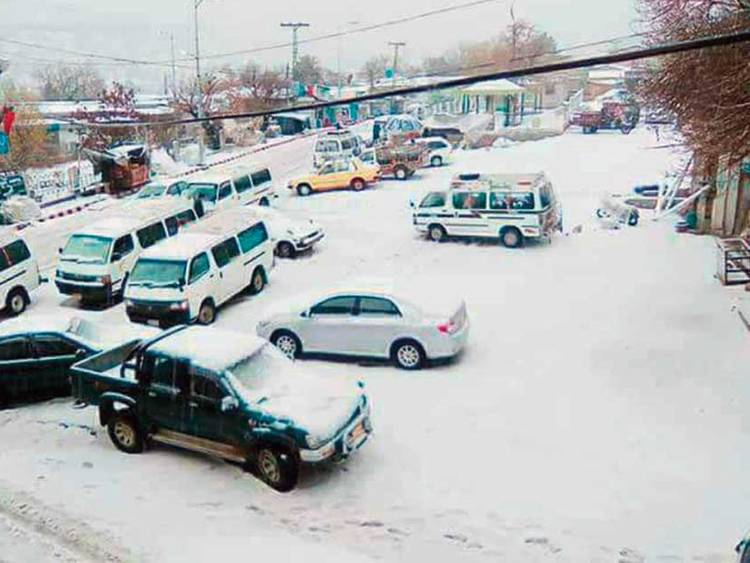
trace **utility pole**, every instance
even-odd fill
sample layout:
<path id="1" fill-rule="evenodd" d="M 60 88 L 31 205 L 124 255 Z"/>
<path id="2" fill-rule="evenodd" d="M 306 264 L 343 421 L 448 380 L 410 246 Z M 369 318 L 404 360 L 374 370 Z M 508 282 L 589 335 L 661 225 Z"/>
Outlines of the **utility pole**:
<path id="1" fill-rule="evenodd" d="M 204 0 L 194 0 L 194 20 L 195 42 L 196 83 L 196 101 L 197 105 L 196 112 L 199 119 L 203 117 L 202 82 L 200 63 L 199 19 L 199 8 Z M 198 137 L 199 151 L 199 164 L 205 164 L 205 143 L 203 137 L 203 132 L 201 131 Z"/>
<path id="2" fill-rule="evenodd" d="M 393 87 L 395 87 L 398 64 L 399 49 L 407 44 L 404 42 L 391 41 L 388 45 L 394 48 L 393 67 L 393 75 L 392 79 Z"/>
<path id="3" fill-rule="evenodd" d="M 301 22 L 283 22 L 279 25 L 283 28 L 292 28 L 292 65 L 291 67 L 292 81 L 299 81 L 298 70 L 298 57 L 299 53 L 298 34 L 298 29 L 310 27 L 310 23 Z"/>
<path id="4" fill-rule="evenodd" d="M 173 96 L 176 96 L 177 87 L 176 68 L 175 45 L 174 34 L 172 31 L 170 34 L 171 58 L 172 87 Z"/>

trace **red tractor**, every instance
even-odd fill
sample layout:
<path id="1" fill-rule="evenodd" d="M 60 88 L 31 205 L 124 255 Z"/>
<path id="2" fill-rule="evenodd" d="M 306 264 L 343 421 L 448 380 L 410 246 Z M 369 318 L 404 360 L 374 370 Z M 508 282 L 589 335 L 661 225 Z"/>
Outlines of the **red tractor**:
<path id="1" fill-rule="evenodd" d="M 580 112 L 574 115 L 571 124 L 581 126 L 584 134 L 591 134 L 595 133 L 599 130 L 614 130 L 618 129 L 624 134 L 629 134 L 637 124 L 639 117 L 639 111 L 637 107 L 633 105 L 615 101 L 605 101 L 600 111 L 586 111 Z"/>

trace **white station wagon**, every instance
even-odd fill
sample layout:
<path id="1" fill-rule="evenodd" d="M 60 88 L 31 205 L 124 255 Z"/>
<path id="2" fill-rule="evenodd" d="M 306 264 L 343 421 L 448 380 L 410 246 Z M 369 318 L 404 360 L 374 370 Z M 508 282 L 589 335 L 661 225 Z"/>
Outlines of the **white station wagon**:
<path id="1" fill-rule="evenodd" d="M 299 357 L 304 353 L 386 359 L 393 361 L 398 367 L 409 370 L 421 369 L 431 361 L 449 359 L 456 356 L 463 348 L 468 337 L 469 325 L 465 304 L 462 300 L 439 300 L 428 304 L 423 295 L 407 299 L 386 291 L 353 289 L 349 291 L 325 293 L 296 305 L 291 304 L 283 308 L 283 312 L 268 317 L 257 325 L 258 335 L 268 339 L 289 357 Z"/>

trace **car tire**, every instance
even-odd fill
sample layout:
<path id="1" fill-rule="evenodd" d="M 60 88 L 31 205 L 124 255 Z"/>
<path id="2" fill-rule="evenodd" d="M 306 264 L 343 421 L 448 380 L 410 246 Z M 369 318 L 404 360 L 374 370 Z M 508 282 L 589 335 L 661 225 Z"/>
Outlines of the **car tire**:
<path id="1" fill-rule="evenodd" d="M 8 293 L 6 300 L 6 309 L 9 314 L 13 316 L 21 315 L 26 309 L 29 303 L 29 297 L 26 291 L 22 288 L 17 288 Z"/>
<path id="2" fill-rule="evenodd" d="M 392 358 L 397 367 L 409 371 L 413 371 L 421 369 L 424 365 L 426 358 L 424 350 L 420 344 L 413 340 L 403 340 L 395 343 L 392 347 Z"/>
<path id="3" fill-rule="evenodd" d="M 257 267 L 253 272 L 250 282 L 249 288 L 252 295 L 256 295 L 262 292 L 265 287 L 266 281 L 264 272 L 261 267 Z"/>
<path id="4" fill-rule="evenodd" d="M 286 330 L 277 330 L 272 336 L 270 340 L 275 347 L 285 355 L 291 359 L 295 359 L 300 357 L 302 353 L 302 346 L 298 337 L 290 331 Z"/>
<path id="5" fill-rule="evenodd" d="M 125 291 L 128 280 L 129 275 L 127 274 L 126 274 L 123 279 L 120 290 L 118 293 L 117 300 L 118 302 L 122 302 L 124 299 Z"/>
<path id="6" fill-rule="evenodd" d="M 144 440 L 135 418 L 128 410 L 116 413 L 112 416 L 107 425 L 109 437 L 116 448 L 123 452 L 130 454 L 134 454 L 141 453 L 144 449 Z"/>
<path id="7" fill-rule="evenodd" d="M 628 225 L 631 226 L 637 226 L 639 222 L 639 215 L 636 211 L 631 211 L 628 217 Z"/>
<path id="8" fill-rule="evenodd" d="M 442 226 L 438 225 L 430 225 L 428 228 L 428 233 L 429 239 L 433 241 L 438 243 L 443 242 L 447 239 L 447 232 Z"/>
<path id="9" fill-rule="evenodd" d="M 265 483 L 272 488 L 279 492 L 289 492 L 297 486 L 299 471 L 299 463 L 296 457 L 286 450 L 276 446 L 270 445 L 259 447 L 255 455 L 255 466 L 256 475 Z"/>
<path id="10" fill-rule="evenodd" d="M 351 184 L 351 188 L 355 191 L 361 191 L 365 189 L 366 185 L 364 181 L 360 178 L 356 178 L 352 180 Z"/>
<path id="11" fill-rule="evenodd" d="M 270 205 L 270 201 L 266 197 L 262 197 L 259 202 L 259 205 L 263 207 L 267 207 Z"/>
<path id="12" fill-rule="evenodd" d="M 206 299 L 200 305 L 197 317 L 197 323 L 206 326 L 211 324 L 215 321 L 216 315 L 216 308 L 214 302 L 210 299 Z"/>
<path id="13" fill-rule="evenodd" d="M 294 247 L 290 242 L 286 241 L 282 241 L 277 244 L 276 251 L 277 256 L 281 258 L 294 258 L 296 255 L 296 251 Z"/>
<path id="14" fill-rule="evenodd" d="M 432 167 L 441 167 L 443 164 L 443 160 L 441 156 L 437 155 L 436 155 L 432 157 L 430 162 Z"/>
<path id="15" fill-rule="evenodd" d="M 401 166 L 397 166 L 394 170 L 394 174 L 395 178 L 401 181 L 402 181 L 406 180 L 409 176 L 408 171 L 405 167 Z"/>
<path id="16" fill-rule="evenodd" d="M 297 187 L 297 191 L 298 195 L 303 197 L 308 196 L 312 193 L 312 189 L 310 185 L 306 184 L 302 184 L 298 186 Z"/>
<path id="17" fill-rule="evenodd" d="M 507 248 L 517 248 L 523 245 L 524 240 L 521 232 L 517 228 L 513 227 L 502 229 L 499 235 L 501 243 Z"/>

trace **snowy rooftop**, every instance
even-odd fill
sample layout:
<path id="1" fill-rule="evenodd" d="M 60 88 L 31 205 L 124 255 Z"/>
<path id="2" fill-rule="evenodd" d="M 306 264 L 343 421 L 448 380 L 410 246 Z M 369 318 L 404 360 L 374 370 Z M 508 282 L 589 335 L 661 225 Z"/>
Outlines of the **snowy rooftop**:
<path id="1" fill-rule="evenodd" d="M 153 351 L 173 357 L 189 359 L 192 364 L 203 368 L 218 371 L 226 369 L 255 353 L 267 343 L 254 335 L 210 327 L 192 326 L 175 333 L 160 340 L 151 347 Z"/>
<path id="2" fill-rule="evenodd" d="M 141 256 L 145 258 L 155 258 L 169 260 L 187 260 L 191 258 L 196 254 L 207 249 L 221 241 L 222 237 L 217 235 L 193 232 L 192 229 L 163 241 L 159 244 L 153 246 L 145 251 Z"/>
<path id="3" fill-rule="evenodd" d="M 479 82 L 467 87 L 461 89 L 461 93 L 468 95 L 491 96 L 514 94 L 525 92 L 524 88 L 506 79 L 499 79 Z"/>
<path id="4" fill-rule="evenodd" d="M 243 230 L 254 224 L 262 218 L 253 207 L 247 207 L 241 206 L 216 213 L 205 218 L 190 228 L 191 233 L 211 235 L 214 236 L 223 236 Z"/>

